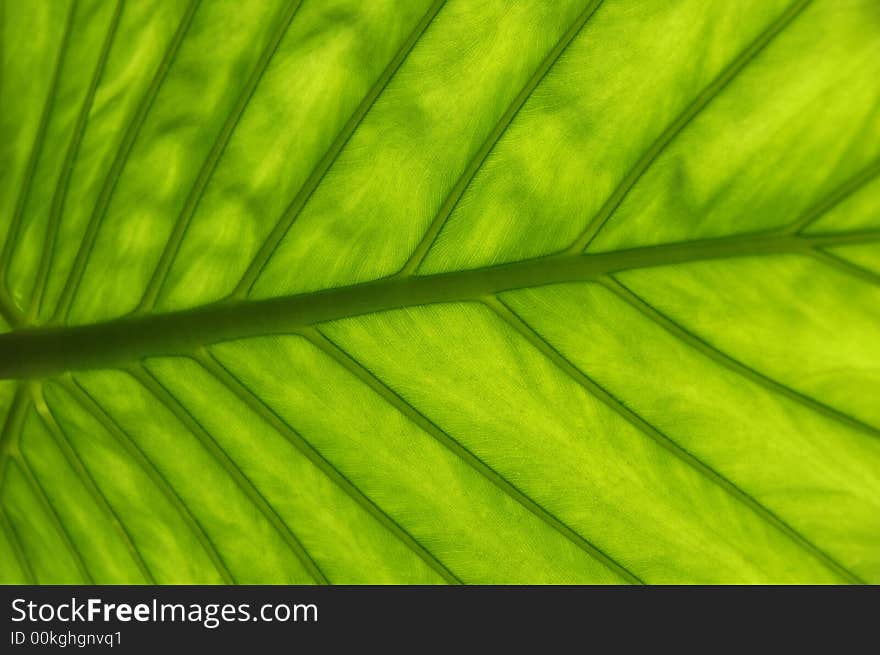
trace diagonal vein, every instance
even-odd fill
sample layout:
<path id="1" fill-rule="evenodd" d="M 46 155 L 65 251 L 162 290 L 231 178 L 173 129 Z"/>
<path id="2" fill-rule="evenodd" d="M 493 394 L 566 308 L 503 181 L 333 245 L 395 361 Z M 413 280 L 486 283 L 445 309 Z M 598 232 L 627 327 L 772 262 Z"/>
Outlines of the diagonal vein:
<path id="1" fill-rule="evenodd" d="M 811 255 L 821 262 L 851 276 L 856 277 L 871 284 L 880 285 L 880 274 L 874 271 L 859 265 L 826 250 L 817 248 L 810 251 Z"/>
<path id="2" fill-rule="evenodd" d="M 596 398 L 675 457 L 717 485 L 754 512 L 759 517 L 773 526 L 799 546 L 836 573 L 852 583 L 865 584 L 857 576 L 798 532 L 747 492 L 697 457 L 635 413 L 571 362 L 502 301 L 495 296 L 483 300 L 495 313 L 572 379 L 588 391 Z"/>
<path id="3" fill-rule="evenodd" d="M 410 256 L 396 275 L 408 277 L 418 269 L 457 204 L 497 143 L 508 128 L 525 103 L 601 4 L 602 0 L 591 0 L 569 28 L 547 55 L 499 120 L 479 149 L 475 153 L 441 205 L 439 210 Z"/>
<path id="4" fill-rule="evenodd" d="M 196 361 L 257 415 L 266 422 L 306 457 L 343 491 L 444 579 L 450 584 L 461 584 L 460 580 L 444 565 L 380 507 L 366 495 L 303 437 L 278 416 L 268 405 L 229 371 L 207 349 L 202 349 L 195 354 Z"/>
<path id="5" fill-rule="evenodd" d="M 23 385 L 19 384 L 16 388 L 12 401 L 6 415 L 0 434 L 0 500 L 3 496 L 2 491 L 5 484 L 7 470 L 10 465 L 13 453 L 17 452 L 17 438 L 20 431 L 25 409 L 26 394 Z M 0 521 L 10 538 L 13 548 L 25 574 L 30 583 L 38 584 L 37 578 L 16 530 L 1 501 L 0 503 Z"/>
<path id="6" fill-rule="evenodd" d="M 23 454 L 15 458 L 10 460 L 9 464 L 17 468 L 48 517 L 50 523 L 73 558 L 78 571 L 87 584 L 96 584 L 81 554 L 72 539 L 58 512 L 47 495 Z"/>
<path id="7" fill-rule="evenodd" d="M 796 0 L 783 12 L 712 81 L 666 128 L 636 162 L 575 241 L 564 251 L 570 253 L 583 252 L 610 218 L 642 176 L 684 128 L 727 87 L 729 83 L 753 61 L 771 41 L 799 16 L 813 0 Z"/>
<path id="8" fill-rule="evenodd" d="M 880 158 L 877 158 L 867 166 L 848 179 L 797 220 L 785 228 L 785 232 L 792 234 L 800 233 L 820 219 L 832 209 L 843 201 L 863 188 L 880 175 Z"/>
<path id="9" fill-rule="evenodd" d="M 278 220 L 233 291 L 230 295 L 234 298 L 243 298 L 247 296 L 254 283 L 286 234 L 299 215 L 326 174 L 333 165 L 350 138 L 360 125 L 372 107 L 418 42 L 445 3 L 445 0 L 436 0 L 428 10 L 368 92 L 314 168 L 305 182 Z"/>
<path id="10" fill-rule="evenodd" d="M 65 320 L 78 288 L 101 224 L 107 212 L 114 191 L 145 120 L 186 34 L 201 0 L 191 0 L 156 72 L 137 109 L 128 124 L 100 192 L 73 263 L 61 292 L 52 320 L 57 321 Z"/>
<path id="11" fill-rule="evenodd" d="M 0 527 L 6 535 L 12 547 L 15 557 L 18 562 L 28 584 L 34 585 L 38 583 L 29 560 L 18 535 L 8 516 L 4 507 L 0 503 Z"/>
<path id="12" fill-rule="evenodd" d="M 75 450 L 47 404 L 41 387 L 35 385 L 33 400 L 40 418 L 49 433 L 68 463 L 75 472 L 96 504 L 106 515 L 114 529 L 118 534 L 147 584 L 157 584 L 155 579 L 126 527 Z"/>
<path id="13" fill-rule="evenodd" d="M 139 466 L 151 481 L 172 505 L 207 554 L 224 584 L 237 584 L 235 580 L 215 546 L 196 517 L 163 475 L 135 442 L 98 403 L 95 399 L 74 380 L 65 378 L 58 381 L 75 402 L 101 425 Z"/>
<path id="14" fill-rule="evenodd" d="M 299 332 L 313 344 L 369 387 L 386 402 L 453 453 L 485 479 L 514 500 L 532 514 L 566 539 L 630 583 L 642 584 L 639 578 L 551 513 L 471 452 L 383 382 L 353 357 L 317 329 L 307 329 Z"/>
<path id="15" fill-rule="evenodd" d="M 24 415 L 27 407 L 27 396 L 25 384 L 17 384 L 14 393 L 12 400 L 6 414 L 0 434 L 0 482 L 1 484 L 5 473 L 5 466 L 8 460 L 18 452 L 18 440 L 24 419 Z"/>
<path id="16" fill-rule="evenodd" d="M 13 329 L 19 326 L 23 323 L 23 318 L 20 312 L 12 300 L 7 294 L 5 287 L 0 284 L 0 319 L 5 320 Z"/>
<path id="17" fill-rule="evenodd" d="M 48 222 L 28 313 L 28 317 L 31 321 L 39 311 L 54 249 L 62 213 L 73 168 L 86 127 L 89 113 L 107 61 L 120 19 L 124 3 L 123 0 L 117 0 L 104 41 L 102 45 L 94 71 L 81 106 L 52 197 Z"/>
<path id="18" fill-rule="evenodd" d="M 303 0 L 293 0 L 286 8 L 230 113 L 217 136 L 213 145 L 201 168 L 199 174 L 184 203 L 136 311 L 143 312 L 152 309 L 170 270 L 195 211 L 216 168 L 245 110 L 248 105 L 301 4 Z"/>
<path id="19" fill-rule="evenodd" d="M 330 584 L 328 580 L 293 532 L 265 499 L 261 493 L 222 448 L 214 438 L 162 384 L 149 369 L 143 366 L 136 366 L 129 369 L 129 373 L 144 387 L 196 438 L 234 482 L 244 495 L 259 511 L 278 534 L 290 550 L 294 553 L 310 576 L 319 584 Z"/>
<path id="20" fill-rule="evenodd" d="M 16 243 L 24 215 L 24 210 L 34 179 L 38 162 L 42 152 L 46 134 L 54 107 L 63 64 L 70 40 L 76 9 L 76 2 L 72 2 L 68 14 L 63 37 L 56 60 L 53 75 L 38 126 L 36 135 L 26 167 L 23 181 L 21 185 L 0 257 L 0 285 L 3 289 L 3 295 L 7 294 L 8 290 L 7 269 L 11 262 L 12 253 Z"/>
<path id="21" fill-rule="evenodd" d="M 788 398 L 820 414 L 871 436 L 880 437 L 880 430 L 830 406 L 824 404 L 790 387 L 775 380 L 725 353 L 700 337 L 691 332 L 653 306 L 648 301 L 636 294 L 613 276 L 606 276 L 599 281 L 618 297 L 653 322 L 683 342 L 719 364 L 749 379 L 763 387 Z"/>

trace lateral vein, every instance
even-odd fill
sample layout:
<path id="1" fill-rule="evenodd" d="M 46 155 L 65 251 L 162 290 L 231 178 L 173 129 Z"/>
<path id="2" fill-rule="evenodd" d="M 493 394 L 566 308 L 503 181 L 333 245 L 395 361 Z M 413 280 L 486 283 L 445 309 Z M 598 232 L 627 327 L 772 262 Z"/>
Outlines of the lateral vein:
<path id="1" fill-rule="evenodd" d="M 95 204 L 75 258 L 62 289 L 52 320 L 56 322 L 63 322 L 66 318 L 74 299 L 96 240 L 100 226 L 108 210 L 111 199 L 138 136 L 156 97 L 179 50 L 201 0 L 191 0 L 156 72 L 137 109 L 126 127 L 124 134 Z"/>
<path id="2" fill-rule="evenodd" d="M 307 329 L 299 332 L 318 348 L 368 386 L 387 403 L 393 407 L 473 469 L 483 478 L 498 488 L 541 521 L 603 565 L 631 583 L 643 584 L 639 578 L 526 494 L 428 418 L 338 345 L 317 329 Z"/>
<path id="3" fill-rule="evenodd" d="M 286 234 L 298 217 L 325 176 L 337 159 L 343 149 L 398 70 L 417 44 L 445 3 L 445 0 L 436 0 L 434 2 L 381 74 L 345 124 L 290 203 L 276 222 L 271 232 L 259 249 L 230 296 L 239 299 L 247 297 L 251 289 Z"/>
<path id="4" fill-rule="evenodd" d="M 219 552 L 197 518 L 165 477 L 141 449 L 132 438 L 77 381 L 65 377 L 59 381 L 61 385 L 74 401 L 100 424 L 107 432 L 134 460 L 151 481 L 167 499 L 202 547 L 224 584 L 236 584 L 236 580 L 229 570 Z"/>
<path id="5" fill-rule="evenodd" d="M 60 222 L 74 165 L 88 121 L 88 116 L 93 104 L 94 98 L 106 65 L 124 6 L 124 0 L 117 0 L 91 79 L 79 111 L 74 128 L 56 184 L 52 197 L 46 232 L 31 299 L 28 319 L 32 320 L 38 314 L 51 264 L 52 255 L 54 251 Z"/>
<path id="6" fill-rule="evenodd" d="M 203 164 L 198 176 L 189 192 L 137 308 L 136 312 L 143 312 L 151 309 L 163 287 L 190 223 L 219 162 L 259 84 L 301 4 L 303 0 L 294 0 L 287 7 L 230 112 Z"/>
<path id="7" fill-rule="evenodd" d="M 832 267 L 846 274 L 868 282 L 874 285 L 880 285 L 880 274 L 869 269 L 856 264 L 836 254 L 823 249 L 816 248 L 811 250 L 810 253 L 813 257 L 824 264 Z"/>
<path id="8" fill-rule="evenodd" d="M 790 234 L 799 234 L 815 223 L 832 209 L 866 186 L 880 175 L 880 158 L 877 158 L 867 166 L 845 181 L 798 219 L 783 230 Z"/>
<path id="9" fill-rule="evenodd" d="M 200 349 L 193 357 L 208 373 L 212 375 L 234 395 L 300 452 L 344 492 L 444 579 L 450 584 L 461 584 L 461 580 L 371 499 L 367 496 L 309 442 L 279 416 L 258 396 L 228 370 L 206 349 Z"/>
<path id="10" fill-rule="evenodd" d="M 44 425 L 66 460 L 73 469 L 91 497 L 106 515 L 114 529 L 125 546 L 144 579 L 149 584 L 157 583 L 131 535 L 73 446 L 65 432 L 58 423 L 53 413 L 49 407 L 40 386 L 35 386 L 33 402 Z"/>
<path id="11" fill-rule="evenodd" d="M 0 285 L 3 289 L 4 297 L 9 292 L 7 276 L 7 270 L 11 263 L 12 254 L 16 244 L 24 213 L 24 209 L 32 186 L 38 162 L 42 152 L 46 134 L 54 107 L 63 64 L 69 44 L 77 6 L 77 2 L 72 2 L 69 10 L 62 40 L 56 60 L 53 75 L 41 115 L 36 134 L 27 163 L 23 181 L 21 185 L 0 257 Z"/>
<path id="12" fill-rule="evenodd" d="M 452 212 L 491 152 L 515 118 L 523 106 L 599 7 L 603 0 L 592 0 L 578 16 L 574 22 L 546 56 L 520 92 L 514 99 L 481 146 L 474 154 L 459 178 L 442 203 L 439 210 L 410 256 L 397 274 L 403 277 L 411 274 L 419 268 Z"/>
<path id="13" fill-rule="evenodd" d="M 89 571 L 84 559 L 72 539 L 69 532 L 56 509 L 47 495 L 23 453 L 20 453 L 18 457 L 10 460 L 10 465 L 15 467 L 26 481 L 32 492 L 39 502 L 65 547 L 73 557 L 75 565 L 80 574 L 87 584 L 95 584 L 94 579 Z"/>
<path id="14" fill-rule="evenodd" d="M 292 530 L 269 504 L 261 493 L 233 460 L 193 415 L 178 401 L 149 369 L 142 365 L 129 367 L 128 373 L 138 382 L 188 430 L 211 455 L 216 462 L 234 482 L 243 494 L 263 516 L 301 563 L 310 576 L 319 584 L 330 584 L 328 580 Z"/>
<path id="15" fill-rule="evenodd" d="M 784 11 L 709 84 L 656 139 L 636 162 L 577 239 L 564 251 L 570 253 L 583 252 L 608 221 L 632 189 L 644 174 L 681 132 L 688 125 L 758 56 L 770 42 L 799 16 L 813 0 L 796 0 Z"/>
<path id="16" fill-rule="evenodd" d="M 609 290 L 652 322 L 659 326 L 678 339 L 719 364 L 749 379 L 770 391 L 777 393 L 831 419 L 874 437 L 880 437 L 880 429 L 863 422 L 843 412 L 818 401 L 764 374 L 729 355 L 702 338 L 691 332 L 655 307 L 614 277 L 609 275 L 599 281 Z"/>
<path id="17" fill-rule="evenodd" d="M 4 506 L 0 503 L 0 526 L 6 534 L 21 569 L 24 574 L 28 584 L 37 585 L 38 581 L 34 573 L 32 566 L 22 545 L 19 537 L 6 511 Z"/>
<path id="18" fill-rule="evenodd" d="M 865 584 L 856 575 L 819 548 L 751 495 L 628 408 L 617 398 L 571 362 L 499 298 L 494 297 L 484 301 L 492 310 L 572 379 L 626 421 L 675 457 L 715 484 L 751 510 L 761 519 L 770 524 L 830 569 L 850 582 Z"/>

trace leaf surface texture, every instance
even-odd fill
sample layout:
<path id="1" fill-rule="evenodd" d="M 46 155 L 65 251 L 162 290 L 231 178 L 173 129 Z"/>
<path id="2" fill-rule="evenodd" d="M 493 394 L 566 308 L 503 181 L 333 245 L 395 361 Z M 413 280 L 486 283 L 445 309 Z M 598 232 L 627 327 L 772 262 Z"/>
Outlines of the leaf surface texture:
<path id="1" fill-rule="evenodd" d="M 876 0 L 613 0 L 448 2 L 67 0 L 27 3 L 3 0 L 0 104 L 0 583 L 880 583 L 880 24 Z"/>

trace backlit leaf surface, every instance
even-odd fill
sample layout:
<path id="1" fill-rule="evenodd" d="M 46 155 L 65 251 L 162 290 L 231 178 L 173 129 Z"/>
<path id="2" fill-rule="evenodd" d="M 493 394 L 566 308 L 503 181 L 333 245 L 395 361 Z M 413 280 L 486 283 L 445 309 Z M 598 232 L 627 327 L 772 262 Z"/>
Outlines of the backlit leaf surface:
<path id="1" fill-rule="evenodd" d="M 0 90 L 0 581 L 7 583 L 813 583 L 880 582 L 880 4 L 873 0 L 354 1 L 3 0 Z"/>

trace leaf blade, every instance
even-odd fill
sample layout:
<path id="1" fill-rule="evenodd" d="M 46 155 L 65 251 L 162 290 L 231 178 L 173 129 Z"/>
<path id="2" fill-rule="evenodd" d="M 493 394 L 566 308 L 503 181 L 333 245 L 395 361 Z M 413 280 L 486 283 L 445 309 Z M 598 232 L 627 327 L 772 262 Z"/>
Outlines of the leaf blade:
<path id="1" fill-rule="evenodd" d="M 44 37 L 3 56 L 0 94 L 21 94 L 21 108 L 3 112 L 0 197 L 4 254 L 0 266 L 0 558 L 4 580 L 189 583 L 859 583 L 880 580 L 878 363 L 878 95 L 880 19 L 872 0 L 777 0 L 755 3 L 572 0 L 554 7 L 540 3 L 293 1 L 108 4 L 86 0 L 24 10 L 15 2 L 4 6 L 4 35 L 38 24 Z M 34 67 L 36 84 L 22 85 L 27 66 Z"/>

